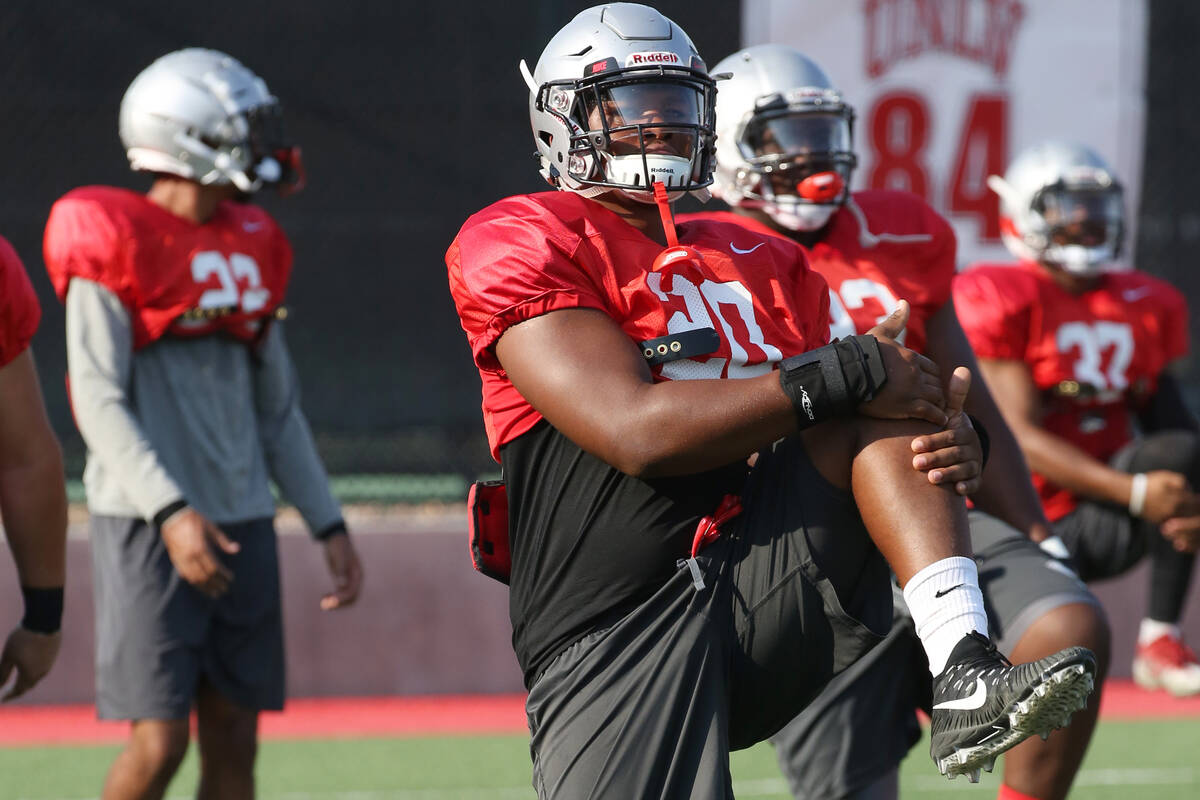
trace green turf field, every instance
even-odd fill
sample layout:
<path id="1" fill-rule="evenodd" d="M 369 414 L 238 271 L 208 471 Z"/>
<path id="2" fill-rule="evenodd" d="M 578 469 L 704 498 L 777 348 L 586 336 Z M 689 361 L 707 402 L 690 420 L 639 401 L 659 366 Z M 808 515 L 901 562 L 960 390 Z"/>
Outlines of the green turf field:
<path id="1" fill-rule="evenodd" d="M 258 769 L 260 799 L 274 800 L 532 800 L 526 737 L 520 736 L 495 737 L 445 737 L 422 739 L 375 739 L 267 742 L 262 745 Z M 1171 721 L 1103 722 L 1071 796 L 1072 800 L 1120 800 L 1151 797 L 1155 800 L 1189 800 L 1200 797 L 1200 720 Z M 117 747 L 0 748 L 0 800 L 78 800 L 97 797 L 100 782 Z M 921 744 L 904 764 L 902 775 L 903 798 L 994 797 L 999 776 L 985 775 L 978 786 L 970 786 L 963 777 L 952 783 L 937 775 Z M 739 799 L 788 798 L 769 747 L 764 745 L 733 755 L 734 789 Z M 196 760 L 191 754 L 169 793 L 170 798 L 194 797 Z"/>

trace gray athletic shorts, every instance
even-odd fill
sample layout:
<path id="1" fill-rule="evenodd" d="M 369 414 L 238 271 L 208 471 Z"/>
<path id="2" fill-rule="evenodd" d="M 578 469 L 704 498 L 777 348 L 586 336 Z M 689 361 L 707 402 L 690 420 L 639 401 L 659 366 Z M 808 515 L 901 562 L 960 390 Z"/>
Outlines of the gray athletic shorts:
<path id="1" fill-rule="evenodd" d="M 727 754 L 767 738 L 809 703 L 834 674 L 852 664 L 882 639 L 891 624 L 892 604 L 888 567 L 869 539 L 850 494 L 829 485 L 810 463 L 798 439 L 790 438 L 761 455 L 743 493 L 744 510 L 698 558 L 705 585 L 698 591 L 686 565 L 637 609 L 565 648 L 534 682 L 527 703 L 535 787 L 540 798 L 566 800 L 594 798 L 733 798 Z"/>
<path id="2" fill-rule="evenodd" d="M 158 531 L 140 520 L 92 515 L 90 522 L 96 618 L 96 680 L 98 716 L 105 719 L 183 719 L 188 716 L 201 676 L 239 707 L 258 710 L 281 710 L 284 699 L 284 658 L 276 538 L 271 518 L 219 526 L 242 547 L 237 554 L 219 556 L 236 576 L 227 594 L 212 600 L 183 580 L 171 565 Z"/>
<path id="3" fill-rule="evenodd" d="M 833 680 L 818 699 L 771 739 L 794 797 L 806 800 L 842 800 L 867 787 L 898 764 L 921 735 L 914 709 L 929 708 L 931 684 L 927 661 L 897 587 L 895 621 L 884 646 L 871 651 L 862 661 Z M 1036 619 L 1055 608 L 1076 603 L 1100 604 L 1084 584 L 1073 574 L 1020 533 L 999 520 L 977 511 L 970 511 L 971 538 L 989 622 L 990 634 L 1002 652 L 1010 651 Z"/>

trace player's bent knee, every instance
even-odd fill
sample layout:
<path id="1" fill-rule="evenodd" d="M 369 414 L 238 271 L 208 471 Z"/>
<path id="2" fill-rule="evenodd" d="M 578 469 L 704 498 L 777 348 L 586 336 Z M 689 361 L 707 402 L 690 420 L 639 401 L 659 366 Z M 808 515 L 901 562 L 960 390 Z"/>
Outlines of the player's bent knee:
<path id="1" fill-rule="evenodd" d="M 1138 443 L 1130 465 L 1131 471 L 1145 472 L 1155 470 L 1167 470 L 1182 473 L 1194 481 L 1200 478 L 1200 433 L 1184 430 L 1171 430 L 1151 434 Z"/>
<path id="2" fill-rule="evenodd" d="M 940 430 L 937 426 L 923 420 L 911 419 L 896 420 L 865 417 L 858 417 L 853 419 L 857 445 L 860 451 L 874 444 L 891 440 L 901 444 L 906 452 L 910 452 L 909 445 L 912 439 L 919 436 L 933 434 Z"/>
<path id="3" fill-rule="evenodd" d="M 855 416 L 831 420 L 815 428 L 807 429 L 800 434 L 810 459 L 821 475 L 832 485 L 842 488 L 849 488 L 851 471 L 855 461 L 867 448 L 875 449 L 872 444 L 896 448 L 897 452 L 911 455 L 910 443 L 913 438 L 933 433 L 940 429 L 930 423 L 916 419 L 894 420 Z"/>

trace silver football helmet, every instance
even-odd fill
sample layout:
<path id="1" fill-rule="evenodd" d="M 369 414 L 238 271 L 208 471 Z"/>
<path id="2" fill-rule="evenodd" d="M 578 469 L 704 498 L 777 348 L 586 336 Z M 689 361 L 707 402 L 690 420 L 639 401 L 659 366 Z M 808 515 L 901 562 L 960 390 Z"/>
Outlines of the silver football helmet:
<path id="1" fill-rule="evenodd" d="M 261 78 L 230 56 L 211 49 L 187 48 L 164 55 L 142 71 L 127 88 L 120 107 L 118 131 L 133 170 L 173 174 L 204 184 L 232 184 L 245 193 L 255 192 L 265 184 L 277 184 L 281 189 L 297 191 L 304 182 L 298 148 L 285 145 L 280 104 Z"/>
<path id="2" fill-rule="evenodd" d="M 1124 236 L 1125 216 L 1122 188 L 1104 160 L 1091 149 L 1076 143 L 1049 141 L 1032 146 L 1018 154 L 1010 164 L 1004 177 L 988 176 L 988 186 L 999 195 L 1001 202 L 1001 233 L 1004 244 L 1017 258 L 1054 265 L 1074 274 L 1093 275 L 1102 271 L 1118 257 Z"/>
<path id="3" fill-rule="evenodd" d="M 853 111 L 820 67 L 801 53 L 784 45 L 768 44 L 743 49 L 725 58 L 713 68 L 714 74 L 731 73 L 730 79 L 722 81 L 716 103 L 717 124 L 716 169 L 713 193 L 729 205 L 760 208 L 779 224 L 791 230 L 811 231 L 821 228 L 848 197 L 851 174 L 857 163 L 852 144 Z"/>
<path id="4" fill-rule="evenodd" d="M 672 200 L 690 191 L 707 200 L 712 168 L 714 84 L 689 37 L 676 24 L 648 5 L 613 3 L 584 10 L 552 37 L 531 73 L 523 60 L 519 66 L 530 91 L 530 115 L 542 175 L 552 186 L 592 197 L 614 189 L 639 202 L 653 202 L 652 183 L 661 181 Z"/>

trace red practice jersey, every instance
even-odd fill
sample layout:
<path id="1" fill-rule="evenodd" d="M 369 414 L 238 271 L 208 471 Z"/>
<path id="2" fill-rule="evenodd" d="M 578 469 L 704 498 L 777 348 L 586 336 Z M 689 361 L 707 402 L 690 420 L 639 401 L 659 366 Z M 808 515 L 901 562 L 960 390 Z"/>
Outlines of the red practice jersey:
<path id="1" fill-rule="evenodd" d="M 750 377 L 770 371 L 778 361 L 828 342 L 828 302 L 825 282 L 808 268 L 802 249 L 792 242 L 725 223 L 695 223 L 679 227 L 679 241 L 698 250 L 704 258 L 697 264 L 675 262 L 656 272 L 650 269 L 663 248 L 598 203 L 569 192 L 549 192 L 503 199 L 468 219 L 447 252 L 450 288 L 482 379 L 484 419 L 493 455 L 498 458 L 499 447 L 532 428 L 541 418 L 509 381 L 495 358 L 494 345 L 508 327 L 539 315 L 565 308 L 594 308 L 607 313 L 635 343 L 698 328 L 713 328 L 721 341 L 714 353 L 671 361 L 652 368 L 655 380 Z"/>
<path id="2" fill-rule="evenodd" d="M 41 311 L 31 284 L 20 259 L 8 241 L 0 236 L 0 367 L 6 365 L 27 349 L 39 324 Z"/>
<path id="3" fill-rule="evenodd" d="M 1059 287 L 1043 267 L 1033 263 L 1014 265 L 980 264 L 959 275 L 954 282 L 954 300 L 959 319 L 977 355 L 982 359 L 1024 361 L 1043 397 L 1042 426 L 1105 463 L 1133 437 L 1131 416 L 1156 390 L 1159 375 L 1169 363 L 1187 353 L 1188 345 L 1186 302 L 1179 292 L 1166 283 L 1139 271 L 1106 273 L 1097 288 L 1076 296 Z M 1034 480 L 1049 519 L 1057 520 L 1076 508 L 1075 496 L 1035 473 Z"/>
<path id="4" fill-rule="evenodd" d="M 65 298 L 70 278 L 78 277 L 98 282 L 113 292 L 130 312 L 136 350 L 165 335 L 196 336 L 219 332 L 248 340 L 256 337 L 263 317 L 271 316 L 283 300 L 292 266 L 292 250 L 284 234 L 269 214 L 257 206 L 229 201 L 220 204 L 211 220 L 200 226 L 160 208 L 143 195 L 119 188 L 95 186 L 73 190 L 53 205 L 44 235 L 45 264 L 60 300 Z"/>
<path id="5" fill-rule="evenodd" d="M 893 311 L 901 298 L 909 302 L 912 312 L 901 343 L 918 352 L 925 349 L 927 320 L 949 300 L 956 267 L 956 240 L 950 224 L 916 195 L 890 190 L 868 190 L 854 193 L 851 200 L 834 214 L 821 241 L 806 250 L 811 267 L 824 276 L 830 287 L 831 339 L 865 333 Z M 731 221 L 760 233 L 790 238 L 757 220 L 730 212 L 704 212 L 680 217 L 682 221 L 702 219 Z"/>

